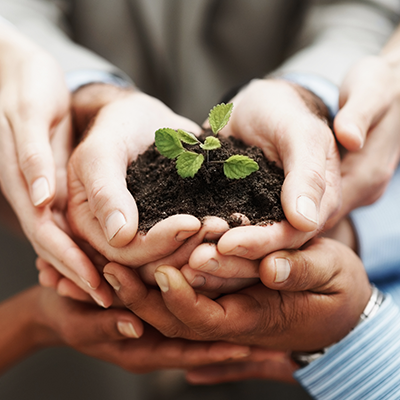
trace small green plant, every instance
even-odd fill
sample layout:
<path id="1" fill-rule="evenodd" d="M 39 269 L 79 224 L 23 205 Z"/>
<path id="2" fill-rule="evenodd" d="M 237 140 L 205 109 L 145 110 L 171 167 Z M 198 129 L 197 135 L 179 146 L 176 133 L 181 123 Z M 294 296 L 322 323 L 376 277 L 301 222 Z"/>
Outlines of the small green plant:
<path id="1" fill-rule="evenodd" d="M 246 156 L 240 155 L 234 155 L 223 161 L 210 161 L 209 152 L 217 149 L 221 147 L 220 141 L 217 137 L 220 130 L 226 126 L 230 118 L 233 107 L 232 103 L 226 104 L 222 103 L 217 105 L 210 111 L 208 119 L 212 130 L 215 136 L 207 136 L 203 144 L 195 135 L 189 132 L 180 129 L 176 130 L 169 128 L 163 128 L 156 131 L 155 136 L 155 144 L 160 153 L 164 156 L 170 159 L 176 159 L 176 166 L 178 174 L 183 178 L 192 177 L 196 174 L 203 164 L 205 159 L 203 154 L 187 150 L 182 143 L 195 146 L 196 144 L 206 153 L 206 163 L 223 163 L 224 174 L 231 179 L 237 179 L 244 178 L 259 169 L 257 162 Z"/>

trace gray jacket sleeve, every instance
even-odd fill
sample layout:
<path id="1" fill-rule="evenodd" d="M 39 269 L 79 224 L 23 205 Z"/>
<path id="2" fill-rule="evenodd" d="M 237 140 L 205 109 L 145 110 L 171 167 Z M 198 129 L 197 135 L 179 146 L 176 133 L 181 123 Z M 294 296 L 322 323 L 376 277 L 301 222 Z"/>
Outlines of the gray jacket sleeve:
<path id="1" fill-rule="evenodd" d="M 363 57 L 372 54 L 377 54 L 389 38 L 400 19 L 400 0 L 331 1 L 318 1 L 311 7 L 306 17 L 302 32 L 299 36 L 292 56 L 283 63 L 277 72 L 285 74 L 291 72 L 316 74 L 338 85 L 340 84 L 350 66 Z"/>
<path id="2" fill-rule="evenodd" d="M 67 9 L 68 4 L 67 2 L 44 0 L 0 0 L 0 14 L 7 20 L 16 26 L 20 31 L 54 56 L 63 68 L 65 72 L 73 71 L 78 69 L 97 70 L 121 75 L 121 72 L 109 62 L 89 50 L 78 45 L 72 41 L 68 35 L 68 31 L 64 22 L 64 13 Z"/>

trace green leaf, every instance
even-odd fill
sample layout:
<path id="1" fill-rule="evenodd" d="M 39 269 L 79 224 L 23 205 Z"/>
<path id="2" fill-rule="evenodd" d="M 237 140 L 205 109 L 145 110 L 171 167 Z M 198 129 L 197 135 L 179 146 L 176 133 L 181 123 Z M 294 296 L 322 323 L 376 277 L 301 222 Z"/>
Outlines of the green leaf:
<path id="1" fill-rule="evenodd" d="M 185 130 L 178 129 L 177 133 L 178 137 L 181 141 L 190 145 L 195 145 L 201 142 L 199 142 L 199 141 L 193 133 L 185 131 Z"/>
<path id="2" fill-rule="evenodd" d="M 184 152 L 185 150 L 182 145 L 175 130 L 168 128 L 163 128 L 155 131 L 155 144 L 160 153 L 164 156 L 170 159 L 174 159 L 180 154 Z"/>
<path id="3" fill-rule="evenodd" d="M 209 121 L 212 131 L 216 136 L 220 130 L 226 126 L 232 113 L 233 104 L 231 103 L 226 104 L 222 103 L 217 105 L 210 111 L 209 116 Z"/>
<path id="4" fill-rule="evenodd" d="M 220 143 L 219 139 L 213 136 L 208 136 L 205 141 L 204 144 L 200 144 L 200 147 L 205 150 L 212 150 L 217 149 L 221 147 L 221 143 Z"/>
<path id="5" fill-rule="evenodd" d="M 193 177 L 197 172 L 200 168 L 204 160 L 204 156 L 201 154 L 186 151 L 186 152 L 179 155 L 177 159 L 176 166 L 178 173 L 182 178 Z"/>
<path id="6" fill-rule="evenodd" d="M 251 174 L 259 169 L 258 163 L 250 158 L 246 156 L 240 155 L 234 155 L 227 159 L 224 163 L 224 172 L 227 177 L 231 179 L 237 179 L 244 178 Z"/>

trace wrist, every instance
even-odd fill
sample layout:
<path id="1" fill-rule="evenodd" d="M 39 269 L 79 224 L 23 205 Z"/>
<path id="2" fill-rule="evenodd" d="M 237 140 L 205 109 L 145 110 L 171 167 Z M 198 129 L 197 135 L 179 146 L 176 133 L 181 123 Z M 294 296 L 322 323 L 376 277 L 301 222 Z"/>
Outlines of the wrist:
<path id="1" fill-rule="evenodd" d="M 111 84 L 101 83 L 93 83 L 81 87 L 72 94 L 71 103 L 71 107 L 77 141 L 81 138 L 83 134 L 100 110 L 108 104 L 127 97 L 138 91 L 132 87 L 119 87 Z"/>
<path id="2" fill-rule="evenodd" d="M 372 284 L 371 289 L 371 294 L 367 304 L 364 309 L 359 318 L 357 323 L 349 333 L 353 331 L 357 327 L 367 320 L 369 320 L 375 316 L 379 310 L 385 298 L 384 294 Z M 306 367 L 306 366 L 324 356 L 331 347 L 338 343 L 333 343 L 333 344 L 315 352 L 293 352 L 291 356 L 294 362 L 301 367 Z M 347 334 L 345 337 L 349 336 Z"/>

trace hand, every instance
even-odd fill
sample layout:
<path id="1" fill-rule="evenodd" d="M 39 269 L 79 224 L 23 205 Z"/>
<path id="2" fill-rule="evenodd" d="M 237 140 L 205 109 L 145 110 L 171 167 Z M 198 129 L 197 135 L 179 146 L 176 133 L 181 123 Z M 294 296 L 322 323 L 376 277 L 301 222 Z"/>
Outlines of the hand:
<path id="1" fill-rule="evenodd" d="M 192 384 L 201 384 L 206 385 L 250 379 L 263 379 L 293 383 L 297 383 L 293 377 L 293 373 L 299 368 L 291 359 L 289 353 L 273 351 L 260 348 L 252 348 L 252 354 L 246 360 L 226 363 L 222 363 L 194 368 L 189 370 L 186 374 L 187 381 Z"/>
<path id="2" fill-rule="evenodd" d="M 157 224 L 145 235 L 137 235 L 131 244 L 121 249 L 125 258 L 127 264 L 132 267 L 138 267 L 137 270 L 144 282 L 150 285 L 157 285 L 154 277 L 154 273 L 158 266 L 166 264 L 174 265 L 177 269 L 186 265 L 194 249 L 206 240 L 217 240 L 225 232 L 229 229 L 228 224 L 220 218 L 214 217 L 205 218 L 199 231 L 186 240 L 182 241 L 179 248 L 171 254 L 143 265 L 145 259 L 152 258 L 156 255 L 162 252 L 168 253 L 172 247 L 179 245 L 172 234 L 170 242 L 168 239 L 168 226 L 174 227 L 174 221 L 183 217 L 174 216 Z M 49 287 L 56 289 L 59 294 L 83 301 L 91 301 L 90 297 L 69 279 L 63 276 L 49 264 L 38 258 L 36 265 L 39 271 L 39 280 L 42 286 Z M 96 256 L 98 269 L 101 271 L 108 261 L 98 253 Z M 183 232 L 184 238 L 188 233 Z M 128 251 L 132 253 L 128 258 Z"/>
<path id="3" fill-rule="evenodd" d="M 217 250 L 221 255 L 236 256 L 252 260 L 259 259 L 274 251 L 284 248 L 298 248 L 324 228 L 324 223 L 336 213 L 341 204 L 340 171 L 339 157 L 332 132 L 321 117 L 321 109 L 317 107 L 315 96 L 306 90 L 281 80 L 254 80 L 232 100 L 234 107 L 230 122 L 220 134 L 236 136 L 247 144 L 260 146 L 267 158 L 275 162 L 284 169 L 285 178 L 282 190 L 281 201 L 287 220 L 270 226 L 250 226 L 234 228 L 229 231 L 218 241 Z"/>
<path id="4" fill-rule="evenodd" d="M 355 208 L 373 203 L 382 195 L 400 159 L 400 138 L 398 131 L 400 109 L 399 88 L 395 83 L 399 80 L 398 73 L 385 56 L 365 58 L 355 65 L 347 75 L 340 89 L 340 110 L 334 121 L 334 127 L 337 138 L 345 148 L 351 151 L 343 155 L 341 168 L 343 192 L 343 205 L 338 214 L 327 224 L 332 227 L 336 222 Z"/>
<path id="5" fill-rule="evenodd" d="M 144 327 L 141 321 L 130 312 L 120 309 L 103 310 L 96 306 L 78 302 L 58 296 L 53 290 L 39 287 L 35 287 L 7 301 L 7 307 L 0 305 L 0 312 L 3 321 L 8 318 L 7 329 L 0 334 L 0 345 L 2 349 L 1 368 L 21 357 L 25 356 L 24 351 L 28 352 L 50 346 L 68 345 L 83 353 L 115 364 L 132 372 L 142 373 L 164 368 L 190 368 L 210 363 L 243 358 L 250 354 L 250 349 L 246 346 L 239 346 L 221 342 L 206 343 L 198 342 L 194 343 L 179 339 L 167 339 L 150 327 Z M 7 340 L 20 315 L 24 315 L 24 329 L 14 328 L 19 336 L 27 336 L 21 344 L 14 340 L 10 344 Z M 11 313 L 14 309 L 19 311 L 12 317 Z"/>
<path id="6" fill-rule="evenodd" d="M 69 110 L 70 102 L 69 93 L 65 85 L 63 71 L 52 58 L 12 27 L 2 24 L 0 28 L 0 48 L 2 52 L 2 60 L 0 64 L 0 178 L 2 191 L 16 213 L 24 231 L 38 255 L 50 262 L 64 275 L 68 277 L 83 289 L 102 299 L 102 304 L 111 301 L 112 294 L 105 284 L 101 286 L 99 274 L 89 259 L 80 249 L 70 236 L 70 231 L 64 217 L 66 205 L 66 165 L 71 149 L 72 135 Z"/>
<path id="7" fill-rule="evenodd" d="M 180 127 L 197 133 L 201 129 L 190 121 L 175 114 L 161 102 L 142 93 L 134 90 L 119 89 L 108 85 L 90 85 L 79 90 L 73 98 L 73 108 L 79 132 L 88 128 L 85 138 L 75 150 L 69 162 L 69 213 L 71 225 L 74 231 L 110 260 L 115 260 L 131 266 L 138 266 L 155 260 L 171 253 L 200 229 L 200 222 L 192 216 L 173 216 L 173 220 L 163 221 L 145 235 L 137 235 L 138 213 L 134 199 L 127 189 L 125 180 L 127 168 L 131 161 L 153 143 L 155 130 L 161 126 Z M 94 115 L 93 121 L 88 125 Z"/>
<path id="8" fill-rule="evenodd" d="M 260 276 L 263 284 L 258 284 L 233 294 L 220 297 L 214 301 L 200 294 L 195 293 L 179 271 L 173 267 L 163 266 L 157 269 L 155 277 L 162 292 L 147 287 L 142 283 L 135 271 L 114 263 L 109 263 L 103 271 L 122 302 L 140 318 L 156 328 L 167 337 L 179 337 L 195 340 L 225 340 L 231 342 L 265 347 L 277 350 L 315 351 L 332 344 L 344 338 L 356 324 L 371 294 L 370 286 L 361 261 L 351 250 L 339 243 L 328 239 L 314 239 L 298 251 L 278 251 L 264 258 L 260 265 Z"/>

